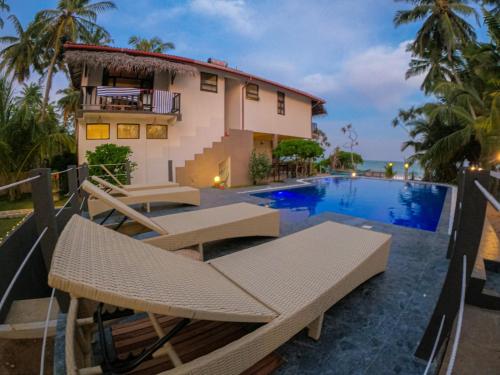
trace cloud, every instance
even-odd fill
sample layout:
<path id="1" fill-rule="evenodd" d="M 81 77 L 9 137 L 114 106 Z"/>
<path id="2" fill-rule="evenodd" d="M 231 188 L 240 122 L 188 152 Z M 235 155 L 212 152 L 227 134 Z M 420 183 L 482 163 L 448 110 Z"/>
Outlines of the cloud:
<path id="1" fill-rule="evenodd" d="M 252 12 L 244 0 L 191 0 L 190 9 L 194 12 L 205 16 L 216 17 L 220 17 L 226 20 L 233 29 L 243 34 L 248 35 L 254 34 L 256 29 L 251 21 Z"/>
<path id="2" fill-rule="evenodd" d="M 339 79 L 337 75 L 332 75 L 321 73 L 315 73 L 305 76 L 302 80 L 302 87 L 307 90 L 313 92 L 317 94 L 323 94 L 331 92 L 338 92 L 340 88 L 340 84 Z"/>
<path id="3" fill-rule="evenodd" d="M 346 58 L 342 63 L 337 72 L 331 73 L 315 73 L 307 75 L 302 79 L 302 86 L 309 91 L 319 94 L 325 94 L 340 95 L 350 100 L 356 100 L 379 110 L 385 110 L 396 107 L 404 102 L 418 91 L 422 78 L 417 76 L 406 81 L 404 76 L 411 56 L 406 50 L 407 40 L 394 47 L 383 45 L 374 46 L 364 51 Z"/>

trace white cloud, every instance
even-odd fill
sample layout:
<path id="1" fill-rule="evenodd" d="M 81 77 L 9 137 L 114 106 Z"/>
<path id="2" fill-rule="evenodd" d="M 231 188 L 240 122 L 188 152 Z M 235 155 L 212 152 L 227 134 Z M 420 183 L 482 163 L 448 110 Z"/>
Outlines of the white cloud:
<path id="1" fill-rule="evenodd" d="M 337 92 L 340 87 L 339 80 L 337 75 L 332 75 L 320 73 L 316 73 L 305 76 L 302 80 L 302 87 L 306 90 L 313 92 L 317 94 L 323 94 L 331 92 Z"/>
<path id="2" fill-rule="evenodd" d="M 251 21 L 251 16 L 252 12 L 250 8 L 247 7 L 245 0 L 192 0 L 190 7 L 192 11 L 206 16 L 215 17 L 221 17 L 227 21 L 233 29 L 243 34 L 249 35 L 255 33 L 255 28 Z"/>
<path id="3" fill-rule="evenodd" d="M 416 93 L 421 83 L 421 76 L 405 80 L 405 75 L 411 55 L 406 51 L 407 42 L 402 42 L 396 48 L 382 45 L 372 47 L 363 52 L 351 56 L 343 61 L 337 72 L 331 74 L 321 73 L 316 73 L 305 76 L 302 80 L 302 85 L 306 89 L 319 94 L 341 95 L 354 100 L 357 96 L 359 102 L 372 106 L 380 110 L 384 110 L 396 107 L 404 103 L 406 99 Z"/>

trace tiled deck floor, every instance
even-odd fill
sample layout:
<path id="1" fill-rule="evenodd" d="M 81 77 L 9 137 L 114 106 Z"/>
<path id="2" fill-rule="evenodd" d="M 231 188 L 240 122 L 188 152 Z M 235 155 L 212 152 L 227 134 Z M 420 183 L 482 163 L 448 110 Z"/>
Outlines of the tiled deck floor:
<path id="1" fill-rule="evenodd" d="M 309 218 L 299 215 L 282 215 L 281 232 L 285 235 L 327 220 L 331 220 L 355 226 L 372 225 L 374 230 L 392 234 L 393 239 L 387 272 L 370 280 L 338 303 L 327 312 L 321 339 L 317 342 L 310 339 L 302 332 L 278 350 L 286 360 L 279 374 L 422 374 L 426 363 L 415 358 L 413 354 L 422 335 L 439 294 L 448 264 L 445 257 L 448 241 L 447 229 L 451 194 L 448 193 L 439 227 L 436 233 L 375 222 L 333 213 L 324 213 Z M 243 201 L 260 203 L 266 201 L 246 194 L 238 194 L 237 190 L 222 191 L 214 189 L 202 189 L 203 208 Z M 223 241 L 205 246 L 205 256 L 210 259 L 269 240 L 252 238 Z M 153 208 L 152 216 L 196 209 L 183 207 L 166 210 Z"/>

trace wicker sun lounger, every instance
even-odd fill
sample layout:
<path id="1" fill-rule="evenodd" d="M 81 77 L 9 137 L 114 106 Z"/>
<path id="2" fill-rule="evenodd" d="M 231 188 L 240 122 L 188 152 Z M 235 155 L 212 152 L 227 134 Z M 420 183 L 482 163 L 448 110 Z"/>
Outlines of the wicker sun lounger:
<path id="1" fill-rule="evenodd" d="M 117 199 L 128 205 L 139 204 L 146 204 L 149 212 L 149 204 L 160 202 L 179 203 L 193 205 L 200 205 L 200 193 L 199 189 L 185 186 L 181 187 L 172 187 L 160 189 L 138 190 L 128 191 L 110 183 L 98 177 L 91 177 L 100 185 L 114 193 L 118 194 Z M 108 211 L 112 209 L 107 203 L 92 193 L 88 203 L 89 215 L 92 217 L 101 213 Z"/>
<path id="2" fill-rule="evenodd" d="M 143 239 L 148 243 L 166 250 L 175 250 L 196 245 L 202 259 L 203 257 L 203 243 L 231 238 L 258 236 L 278 237 L 280 229 L 280 214 L 278 210 L 247 203 L 240 203 L 162 216 L 151 218 L 144 215 L 87 181 L 82 184 L 82 189 L 133 221 L 125 223 L 120 227 L 119 231 L 130 235 L 153 231 L 159 236 Z"/>
<path id="3" fill-rule="evenodd" d="M 119 187 L 127 191 L 154 189 L 173 187 L 179 186 L 179 184 L 174 182 L 149 183 L 145 184 L 123 184 L 106 166 L 102 165 L 100 166 L 104 171 L 115 183 Z"/>
<path id="4" fill-rule="evenodd" d="M 96 310 L 87 308 L 96 302 L 147 313 L 153 325 L 157 324 L 157 314 L 180 318 L 180 323 L 167 333 L 157 329 L 158 340 L 146 354 L 155 357 L 162 356 L 176 366 L 163 374 L 239 374 L 268 355 L 303 329 L 308 328 L 311 337 L 319 340 L 324 313 L 338 301 L 368 279 L 385 270 L 390 249 L 390 236 L 331 222 L 327 222 L 294 234 L 248 249 L 215 259 L 207 263 L 194 260 L 165 251 L 115 232 L 75 215 L 63 230 L 54 252 L 49 277 L 49 285 L 70 294 L 71 299 L 66 328 L 66 370 L 68 374 L 84 373 L 91 374 L 138 365 L 134 360 L 114 360 L 105 353 L 104 363 L 92 362 L 90 345 L 94 319 L 98 322 L 100 338 L 105 340 L 101 307 L 92 319 L 88 317 Z M 193 320 L 249 323 L 253 328 L 249 333 L 209 353 L 183 363 L 176 353 L 172 338 Z"/>

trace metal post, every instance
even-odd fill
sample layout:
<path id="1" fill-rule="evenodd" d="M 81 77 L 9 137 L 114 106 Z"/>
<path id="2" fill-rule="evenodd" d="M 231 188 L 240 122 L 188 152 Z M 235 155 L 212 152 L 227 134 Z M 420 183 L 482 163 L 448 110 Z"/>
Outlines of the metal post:
<path id="1" fill-rule="evenodd" d="M 78 181 L 76 165 L 70 165 L 67 173 L 68 175 L 68 188 L 69 192 L 68 192 L 70 199 L 72 195 L 73 194 L 77 195 L 78 185 Z M 79 205 L 78 200 L 76 197 L 72 197 L 73 201 L 70 205 L 71 212 L 76 213 L 78 213 L 79 209 Z"/>
<path id="2" fill-rule="evenodd" d="M 464 184 L 466 169 L 467 168 L 463 167 L 459 170 L 458 177 L 457 195 L 456 199 L 454 216 L 453 221 L 452 229 L 448 246 L 447 254 L 446 256 L 449 260 L 453 254 L 455 247 L 457 233 L 459 229 L 460 218 L 460 214 L 462 210 L 462 204 L 464 197 Z"/>
<path id="3" fill-rule="evenodd" d="M 37 231 L 39 235 L 47 228 L 47 231 L 40 243 L 44 262 L 47 272 L 49 271 L 53 253 L 58 237 L 57 225 L 54 204 L 52 195 L 51 176 L 51 170 L 47 168 L 34 169 L 29 172 L 29 176 L 32 177 L 39 175 L 41 177 L 31 182 L 32 197 L 34 209 L 34 214 Z M 60 308 L 64 313 L 69 305 L 69 300 L 68 296 L 58 292 L 56 295 Z"/>
<path id="4" fill-rule="evenodd" d="M 444 284 L 432 316 L 415 354 L 417 357 L 427 360 L 431 354 L 443 315 L 446 317 L 441 336 L 437 348 L 439 349 L 450 333 L 459 308 L 461 293 L 461 283 L 463 272 L 463 259 L 465 254 L 467 261 L 466 283 L 468 287 L 480 244 L 486 211 L 486 199 L 475 185 L 475 179 L 487 188 L 489 181 L 489 171 L 468 170 L 464 172 L 462 209 L 459 218 L 458 228 L 453 252 Z"/>
<path id="5" fill-rule="evenodd" d="M 89 164 L 86 163 L 82 164 L 79 170 L 78 177 L 78 181 L 79 187 L 86 180 L 87 180 L 89 176 L 89 172 L 88 165 Z M 81 200 L 86 199 L 89 195 L 82 189 L 79 190 Z M 87 209 L 85 208 L 87 207 L 82 207 L 83 210 Z M 86 202 L 83 206 L 87 206 Z"/>
<path id="6" fill-rule="evenodd" d="M 88 163 L 85 163 L 83 164 L 82 164 L 79 170 L 78 177 L 78 185 L 80 186 L 84 181 L 88 179 L 89 175 Z M 80 189 L 80 193 L 82 197 L 86 196 L 85 192 Z"/>
<path id="7" fill-rule="evenodd" d="M 131 168 L 130 161 L 127 160 L 125 164 L 126 179 L 127 183 L 127 184 L 131 184 Z"/>

